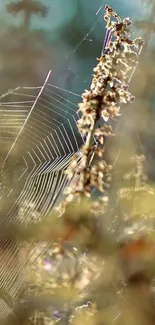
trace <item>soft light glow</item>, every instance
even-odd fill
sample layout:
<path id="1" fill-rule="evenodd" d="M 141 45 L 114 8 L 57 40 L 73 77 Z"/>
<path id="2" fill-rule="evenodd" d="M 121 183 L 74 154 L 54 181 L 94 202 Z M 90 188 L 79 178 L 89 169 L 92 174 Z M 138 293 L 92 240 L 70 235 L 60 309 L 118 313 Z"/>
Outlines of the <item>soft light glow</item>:
<path id="1" fill-rule="evenodd" d="M 44 270 L 49 271 L 53 270 L 52 269 L 52 266 L 50 262 L 47 260 L 44 261 L 44 267 L 43 265 Z"/>

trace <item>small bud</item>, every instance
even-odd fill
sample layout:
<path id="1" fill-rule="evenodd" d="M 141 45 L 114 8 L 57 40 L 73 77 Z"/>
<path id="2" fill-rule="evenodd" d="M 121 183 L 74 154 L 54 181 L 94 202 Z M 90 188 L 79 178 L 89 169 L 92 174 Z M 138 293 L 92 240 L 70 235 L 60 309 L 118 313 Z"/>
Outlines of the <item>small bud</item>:
<path id="1" fill-rule="evenodd" d="M 133 23 L 132 22 L 129 17 L 126 18 L 122 21 L 128 26 L 129 26 Z"/>
<path id="2" fill-rule="evenodd" d="M 130 103 L 133 103 L 135 100 L 135 96 L 130 96 Z"/>
<path id="3" fill-rule="evenodd" d="M 124 85 L 123 84 L 121 88 L 126 91 L 128 90 L 129 86 L 125 84 Z"/>

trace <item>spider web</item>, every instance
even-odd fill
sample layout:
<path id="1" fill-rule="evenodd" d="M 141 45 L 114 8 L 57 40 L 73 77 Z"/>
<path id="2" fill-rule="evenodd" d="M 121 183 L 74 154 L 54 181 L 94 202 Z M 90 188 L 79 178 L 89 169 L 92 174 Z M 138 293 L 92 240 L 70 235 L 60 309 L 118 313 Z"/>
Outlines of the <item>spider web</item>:
<path id="1" fill-rule="evenodd" d="M 7 215 L 4 219 L 1 229 L 11 226 L 12 222 L 16 219 L 18 223 L 38 222 L 40 218 L 47 214 L 62 198 L 63 191 L 68 182 L 68 179 L 64 172 L 70 162 L 72 156 L 77 152 L 80 154 L 80 147 L 83 142 L 83 138 L 78 133 L 76 122 L 79 117 L 76 111 L 77 105 L 53 91 L 53 86 L 49 83 L 43 87 L 35 88 L 19 88 L 14 90 L 5 97 L 5 101 L 0 103 L 1 129 L 1 144 L 4 150 L 8 149 L 7 154 L 3 160 L 1 172 L 1 195 L 0 199 L 3 207 L 4 200 L 7 201 L 5 205 L 4 210 Z M 21 267 L 20 262 L 17 268 L 16 256 L 19 249 L 18 245 L 8 239 L 7 249 L 11 251 L 13 261 L 10 265 L 6 281 L 6 267 L 1 272 L 1 286 L 15 298 L 20 288 L 23 281 L 22 275 L 20 275 Z M 1 238 L 1 245 L 4 245 L 4 238 Z M 6 101 L 8 96 L 11 97 L 11 101 Z M 13 172 L 13 177 L 10 182 L 10 176 Z M 35 97 L 37 91 L 40 96 Z"/>
<path id="2" fill-rule="evenodd" d="M 76 111 L 76 104 L 58 94 L 53 91 L 53 86 L 49 83 L 39 88 L 39 92 L 37 96 L 34 93 L 35 88 L 20 88 L 11 92 L 12 101 L 3 103 L 3 106 L 10 117 L 10 106 L 13 107 L 14 112 L 12 120 L 10 123 L 8 132 L 13 140 L 6 156 L 2 164 L 2 185 L 3 183 L 2 193 L 6 196 L 6 190 L 7 174 L 9 177 L 8 169 L 12 168 L 15 172 L 14 179 L 15 183 L 24 181 L 24 188 L 14 205 L 18 204 L 22 199 L 27 202 L 33 201 L 37 210 L 48 212 L 52 207 L 63 188 L 65 187 L 67 178 L 63 172 L 68 165 L 73 154 L 78 151 L 83 141 L 82 137 L 78 133 L 76 122 L 79 117 Z M 11 186 L 7 186 L 8 196 L 14 193 L 14 182 Z M 21 153 L 17 160 L 12 162 L 11 156 L 17 157 L 19 151 Z M 14 213 L 14 207 L 12 207 L 8 215 L 12 216 Z M 15 126 L 18 111 L 20 115 L 17 126 Z M 11 127 L 16 128 L 16 131 L 10 131 Z M 22 99 L 18 103 L 18 97 Z M 22 111 L 21 102 L 24 106 Z M 10 165 L 10 160 L 14 165 Z M 31 97 L 32 101 L 29 100 Z"/>
<path id="3" fill-rule="evenodd" d="M 62 200 L 63 196 L 63 191 L 68 182 L 67 176 L 63 173 L 70 163 L 71 157 L 77 152 L 80 159 L 80 148 L 84 141 L 77 128 L 77 121 L 79 118 L 77 111 L 77 104 L 80 100 L 81 95 L 69 90 L 60 88 L 52 83 L 53 72 L 49 71 L 42 86 L 34 87 L 19 87 L 13 90 L 9 91 L 0 98 L 0 141 L 2 150 L 1 159 L 1 195 L 0 193 L 2 221 L 1 232 L 6 228 L 11 227 L 12 222 L 16 220 L 25 224 L 29 222 L 37 222 Z M 17 298 L 23 283 L 23 276 L 21 270 L 21 264 L 17 260 L 17 256 L 19 252 L 19 245 L 9 238 L 1 236 L 0 241 L 2 247 L 6 241 L 9 261 L 9 267 L 3 263 L 4 257 L 0 255 L 1 265 L 1 288 L 7 291 L 12 297 L 14 301 Z M 103 21 L 103 13 L 97 12 L 97 17 L 88 32 L 82 39 L 68 56 L 64 58 L 63 64 L 79 50 L 97 26 L 98 22 Z M 5 317 L 9 310 L 8 306 L 1 300 L 0 305 L 1 317 Z M 84 90 L 86 86 L 85 82 L 77 75 Z M 56 65 L 54 73 L 57 73 L 59 65 Z"/>

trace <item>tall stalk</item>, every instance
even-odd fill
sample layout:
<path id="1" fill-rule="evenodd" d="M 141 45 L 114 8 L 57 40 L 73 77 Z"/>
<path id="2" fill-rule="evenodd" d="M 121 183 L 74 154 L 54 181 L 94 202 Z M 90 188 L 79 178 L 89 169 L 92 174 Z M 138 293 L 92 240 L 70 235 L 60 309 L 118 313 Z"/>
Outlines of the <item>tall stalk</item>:
<path id="1" fill-rule="evenodd" d="M 130 39 L 130 30 L 132 23 L 129 18 L 121 19 L 119 15 L 106 4 L 105 9 L 104 19 L 106 22 L 106 30 L 107 30 L 101 55 L 95 68 L 90 89 L 85 91 L 82 95 L 82 102 L 78 105 L 81 117 L 78 121 L 78 129 L 81 134 L 86 137 L 85 143 L 81 149 L 81 160 L 80 165 L 75 154 L 71 164 L 67 171 L 68 177 L 73 180 L 66 192 L 67 196 L 60 208 L 65 210 L 68 204 L 76 199 L 80 203 L 82 198 L 91 198 L 92 190 L 94 187 L 104 193 L 111 178 L 111 174 L 113 166 L 107 164 L 104 159 L 105 138 L 114 134 L 111 126 L 110 121 L 121 115 L 120 112 L 120 104 L 129 103 L 133 102 L 134 98 L 128 90 L 129 83 L 138 63 L 138 60 L 143 44 L 142 38 L 137 38 L 133 40 Z M 93 142 L 94 137 L 99 145 L 94 146 Z M 89 159 L 93 156 L 99 157 L 97 159 Z M 94 203 L 96 209 L 99 201 Z M 105 196 L 103 196 L 102 205 L 105 200 Z M 101 126 L 97 126 L 100 120 Z"/>

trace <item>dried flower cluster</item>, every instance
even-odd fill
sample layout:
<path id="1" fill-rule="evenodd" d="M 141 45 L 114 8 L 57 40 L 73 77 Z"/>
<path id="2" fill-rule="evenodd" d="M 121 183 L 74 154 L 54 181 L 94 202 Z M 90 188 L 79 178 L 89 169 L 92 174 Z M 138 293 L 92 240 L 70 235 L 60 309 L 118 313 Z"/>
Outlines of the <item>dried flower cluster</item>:
<path id="1" fill-rule="evenodd" d="M 115 118 L 120 115 L 120 103 L 132 103 L 135 99 L 128 90 L 129 82 L 138 62 L 138 57 L 143 46 L 143 42 L 141 38 L 137 38 L 134 40 L 130 40 L 130 32 L 131 22 L 128 17 L 122 20 L 108 5 L 105 8 L 105 13 L 104 18 L 106 22 L 107 31 L 102 54 L 97 65 L 94 69 L 94 73 L 90 89 L 85 91 L 82 96 L 83 101 L 79 105 L 79 110 L 81 117 L 78 121 L 78 128 L 80 133 L 86 137 L 86 141 L 84 145 L 81 149 L 81 160 L 80 165 L 75 154 L 67 173 L 69 178 L 73 180 L 66 191 L 67 196 L 61 207 L 61 211 L 69 203 L 76 199 L 80 202 L 81 198 L 90 198 L 92 189 L 97 188 L 100 192 L 104 193 L 109 186 L 113 167 L 105 162 L 103 158 L 106 137 L 113 135 L 113 131 L 108 121 Z M 102 205 L 103 210 L 104 200 L 98 201 L 98 209 Z M 93 139 L 96 140 L 97 145 L 93 146 Z M 98 122 L 102 122 L 102 126 L 98 126 Z M 95 210 L 97 207 L 97 202 L 95 202 Z"/>

